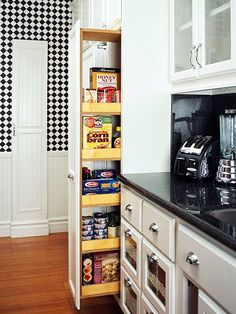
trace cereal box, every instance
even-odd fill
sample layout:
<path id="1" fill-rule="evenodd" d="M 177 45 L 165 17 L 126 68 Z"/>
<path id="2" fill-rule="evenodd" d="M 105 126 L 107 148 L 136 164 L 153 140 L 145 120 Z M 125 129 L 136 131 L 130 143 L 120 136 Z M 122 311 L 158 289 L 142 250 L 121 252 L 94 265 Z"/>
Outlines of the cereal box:
<path id="1" fill-rule="evenodd" d="M 92 149 L 107 148 L 111 148 L 112 136 L 112 117 L 110 116 L 94 116 L 96 117 L 88 116 L 84 116 L 83 119 L 83 149 Z"/>
<path id="2" fill-rule="evenodd" d="M 116 89 L 120 89 L 120 69 L 114 68 L 106 68 L 92 67 L 94 68 L 90 68 L 90 88 L 95 89 L 107 87 L 112 87 Z"/>

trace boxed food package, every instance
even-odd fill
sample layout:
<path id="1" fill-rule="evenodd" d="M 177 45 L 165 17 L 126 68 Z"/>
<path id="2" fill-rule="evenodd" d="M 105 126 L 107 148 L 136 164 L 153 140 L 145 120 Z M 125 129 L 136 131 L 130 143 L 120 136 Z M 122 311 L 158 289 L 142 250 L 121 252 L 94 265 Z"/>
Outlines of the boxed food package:
<path id="1" fill-rule="evenodd" d="M 92 176 L 94 179 L 115 178 L 116 178 L 116 170 L 114 169 L 94 169 L 96 170 L 92 170 Z"/>
<path id="2" fill-rule="evenodd" d="M 94 280 L 93 275 L 94 262 L 93 261 L 94 259 L 92 254 L 84 254 L 82 257 L 82 284 L 85 285 L 93 284 Z"/>
<path id="3" fill-rule="evenodd" d="M 84 116 L 83 119 L 83 149 L 92 149 L 107 148 L 111 148 L 112 136 L 112 117 L 110 116 Z"/>
<path id="4" fill-rule="evenodd" d="M 118 281 L 120 277 L 120 262 L 119 253 L 117 252 L 109 252 L 107 253 L 98 253 L 94 254 L 94 284 L 105 283 L 116 281 Z"/>
<path id="5" fill-rule="evenodd" d="M 105 87 L 101 88 L 98 88 L 97 93 L 97 102 L 100 103 L 109 103 L 113 102 L 115 93 L 115 88 L 113 87 Z"/>
<path id="6" fill-rule="evenodd" d="M 107 179 L 96 179 L 86 180 L 82 180 L 82 193 L 83 195 L 94 194 L 101 194 L 116 193 L 120 192 L 120 182 L 116 179 L 109 178 Z"/>
<path id="7" fill-rule="evenodd" d="M 92 67 L 94 68 L 90 68 L 90 88 L 95 89 L 97 89 L 107 87 L 112 87 L 116 89 L 120 89 L 120 69 L 116 68 L 108 68 Z"/>
<path id="8" fill-rule="evenodd" d="M 97 101 L 97 90 L 95 89 L 84 89 L 83 101 L 87 103 L 96 103 Z"/>

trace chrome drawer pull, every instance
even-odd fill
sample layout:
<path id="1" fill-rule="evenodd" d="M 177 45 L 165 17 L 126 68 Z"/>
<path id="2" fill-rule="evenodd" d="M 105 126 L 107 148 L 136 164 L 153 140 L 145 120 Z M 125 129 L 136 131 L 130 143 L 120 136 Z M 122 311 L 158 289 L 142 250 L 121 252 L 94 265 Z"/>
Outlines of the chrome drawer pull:
<path id="1" fill-rule="evenodd" d="M 189 252 L 189 253 L 186 259 L 186 262 L 192 265 L 199 265 L 199 261 L 197 256 L 192 252 Z"/>
<path id="2" fill-rule="evenodd" d="M 154 232 L 158 232 L 159 230 L 159 228 L 157 224 L 156 223 L 152 223 L 149 228 L 150 231 Z"/>
<path id="3" fill-rule="evenodd" d="M 132 234 L 131 230 L 127 229 L 125 232 L 125 236 L 127 237 L 131 237 L 132 235 Z"/>
<path id="4" fill-rule="evenodd" d="M 129 288 L 130 287 L 132 286 L 131 281 L 129 278 L 127 279 L 125 279 L 125 286 Z"/>
<path id="5" fill-rule="evenodd" d="M 157 263 L 158 261 L 158 256 L 154 253 L 149 257 L 149 261 L 152 263 Z"/>
<path id="6" fill-rule="evenodd" d="M 125 208 L 126 211 L 132 212 L 132 205 L 130 204 L 128 204 Z"/>

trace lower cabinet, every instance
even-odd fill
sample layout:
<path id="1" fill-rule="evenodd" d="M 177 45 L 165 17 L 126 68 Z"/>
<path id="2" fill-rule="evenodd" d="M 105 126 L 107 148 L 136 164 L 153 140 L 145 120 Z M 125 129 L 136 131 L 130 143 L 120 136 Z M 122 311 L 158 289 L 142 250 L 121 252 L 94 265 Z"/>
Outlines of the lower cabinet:
<path id="1" fill-rule="evenodd" d="M 141 298 L 141 291 L 128 274 L 122 266 L 121 268 L 121 290 L 120 288 L 121 294 L 121 305 L 124 312 L 124 313 L 129 314 L 139 314 L 140 312 Z"/>
<path id="2" fill-rule="evenodd" d="M 160 314 L 157 311 L 144 294 L 142 294 L 141 303 L 141 314 Z"/>
<path id="3" fill-rule="evenodd" d="M 226 314 L 226 312 L 222 309 L 211 299 L 202 291 L 200 289 L 198 292 L 198 314 Z"/>
<path id="4" fill-rule="evenodd" d="M 142 289 L 144 293 L 151 302 L 153 304 L 160 314 L 167 314 L 174 313 L 174 295 L 175 273 L 175 265 L 168 260 L 168 259 L 146 240 L 144 238 L 143 243 L 143 258 L 142 267 L 143 271 L 142 276 Z"/>

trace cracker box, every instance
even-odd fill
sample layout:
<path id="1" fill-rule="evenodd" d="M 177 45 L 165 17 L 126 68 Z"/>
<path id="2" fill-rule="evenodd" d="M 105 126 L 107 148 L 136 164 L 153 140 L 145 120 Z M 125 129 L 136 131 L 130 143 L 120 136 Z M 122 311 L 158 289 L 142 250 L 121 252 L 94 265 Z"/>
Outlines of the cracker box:
<path id="1" fill-rule="evenodd" d="M 100 253 L 94 254 L 94 284 L 104 283 L 115 282 L 113 281 L 118 281 L 120 277 L 120 262 L 119 253 L 117 252 L 110 252 L 106 253 Z"/>
<path id="2" fill-rule="evenodd" d="M 96 194 L 105 194 L 116 193 L 120 192 L 120 182 L 116 179 L 108 178 L 110 179 L 98 179 L 82 180 L 82 193 L 83 195 Z"/>
<path id="3" fill-rule="evenodd" d="M 97 101 L 97 90 L 95 89 L 84 89 L 84 92 L 83 101 L 87 103 L 96 103 Z"/>
<path id="4" fill-rule="evenodd" d="M 116 89 L 120 89 L 120 69 L 116 68 L 106 68 L 92 67 L 94 68 L 90 68 L 90 88 L 95 89 L 107 87 L 112 87 Z"/>
<path id="5" fill-rule="evenodd" d="M 84 116 L 83 119 L 83 149 L 92 149 L 111 148 L 112 138 L 112 117 L 110 116 L 98 116 L 94 117 L 90 116 Z"/>

